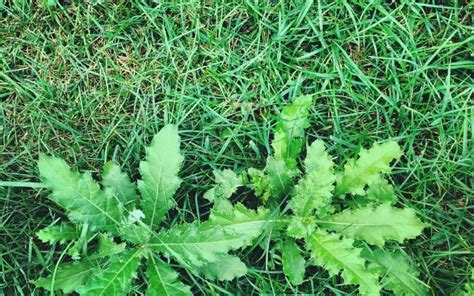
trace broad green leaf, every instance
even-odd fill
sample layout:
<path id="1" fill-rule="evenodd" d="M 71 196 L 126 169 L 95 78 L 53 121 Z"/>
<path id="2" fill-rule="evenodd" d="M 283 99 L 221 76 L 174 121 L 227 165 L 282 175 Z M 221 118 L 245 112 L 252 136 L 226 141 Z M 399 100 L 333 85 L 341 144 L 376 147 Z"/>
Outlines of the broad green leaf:
<path id="1" fill-rule="evenodd" d="M 275 131 L 274 138 L 271 145 L 274 151 L 274 156 L 276 160 L 284 160 L 287 165 L 290 169 L 294 169 L 296 166 L 296 159 L 302 147 L 304 135 L 304 129 L 308 127 L 309 123 L 308 119 L 309 109 L 313 101 L 312 96 L 300 96 L 290 105 L 284 107 L 280 115 Z"/>
<path id="2" fill-rule="evenodd" d="M 33 283 L 38 287 L 40 287 L 50 291 L 55 290 L 61 290 L 65 293 L 70 293 L 77 290 L 76 289 L 80 286 L 84 284 L 91 276 L 95 272 L 100 269 L 96 262 L 89 260 L 85 260 L 78 262 L 59 265 L 55 273 L 50 275 L 45 278 L 40 278 Z"/>
<path id="3" fill-rule="evenodd" d="M 229 255 L 228 256 L 224 256 L 213 262 L 208 263 L 198 269 L 199 273 L 203 274 L 207 278 L 211 280 L 231 281 L 232 280 L 244 276 L 247 272 L 247 267 L 238 257 Z"/>
<path id="4" fill-rule="evenodd" d="M 131 289 L 132 280 L 136 277 L 136 271 L 139 265 L 142 253 L 142 249 L 131 249 L 119 255 L 114 255 L 110 264 L 107 268 L 95 274 L 88 283 L 77 289 L 80 294 L 86 296 L 97 296 L 120 295 L 126 295 Z"/>
<path id="5" fill-rule="evenodd" d="M 306 174 L 295 187 L 295 192 L 290 205 L 294 213 L 299 216 L 310 216 L 315 209 L 318 216 L 321 213 L 327 212 L 329 206 L 331 202 L 332 195 L 332 191 L 334 188 L 335 177 L 334 172 L 334 164 L 331 158 L 325 150 L 324 142 L 320 141 L 314 141 L 308 148 L 307 156 L 305 160 L 305 166 Z"/>
<path id="6" fill-rule="evenodd" d="M 316 231 L 308 238 L 307 243 L 312 252 L 312 258 L 316 264 L 328 270 L 332 276 L 340 272 L 345 284 L 352 284 L 359 285 L 359 293 L 365 295 L 380 295 L 380 288 L 376 274 L 366 269 L 365 264 L 365 260 L 360 257 L 361 249 L 353 247 L 353 239 L 341 238 L 336 234 L 331 234 L 321 230 Z"/>
<path id="7" fill-rule="evenodd" d="M 55 157 L 49 157 L 41 155 L 38 163 L 41 179 L 48 187 L 52 192 L 49 196 L 50 199 L 64 208 L 72 221 L 90 224 L 91 231 L 105 229 L 110 231 L 114 231 L 120 220 L 122 215 L 122 207 L 115 199 L 110 190 L 102 191 L 97 183 L 92 178 L 90 172 L 82 174 L 72 171 L 65 161 Z"/>
<path id="8" fill-rule="evenodd" d="M 109 188 L 112 190 L 113 194 L 122 204 L 128 208 L 133 208 L 134 203 L 139 199 L 135 190 L 135 185 L 130 179 L 127 174 L 121 171 L 120 167 L 112 162 L 108 162 L 103 166 L 102 179 L 102 183 L 105 188 Z"/>
<path id="9" fill-rule="evenodd" d="M 384 288 L 393 291 L 397 295 L 427 295 L 427 285 L 418 279 L 419 271 L 408 256 L 400 251 L 385 251 L 381 249 L 371 250 L 367 248 L 362 251 L 362 257 L 366 259 L 370 262 L 368 269 L 373 271 L 382 276 L 383 281 L 382 283 Z"/>
<path id="10" fill-rule="evenodd" d="M 204 194 L 204 198 L 212 202 L 216 202 L 217 200 L 228 199 L 236 192 L 238 187 L 242 186 L 242 181 L 240 177 L 235 174 L 232 170 L 226 169 L 222 171 L 218 170 L 214 170 L 214 173 L 216 185 Z"/>
<path id="11" fill-rule="evenodd" d="M 264 229 L 267 229 L 276 224 L 270 220 L 270 211 L 261 208 L 257 211 L 251 210 L 239 203 L 235 205 L 235 206 L 232 212 L 226 211 L 212 210 L 209 219 L 209 223 L 219 229 L 221 229 L 229 233 L 237 234 L 241 240 L 241 245 L 246 246 L 248 245 L 263 232 Z"/>
<path id="12" fill-rule="evenodd" d="M 342 196 L 348 193 L 360 195 L 366 195 L 365 186 L 373 183 L 379 180 L 379 173 L 388 173 L 392 170 L 389 165 L 392 160 L 399 158 L 402 154 L 400 147 L 396 142 L 388 142 L 381 144 L 376 144 L 368 150 L 362 148 L 359 154 L 359 158 L 357 160 L 351 159 L 344 167 L 344 172 L 338 179 L 336 190 L 337 195 Z"/>
<path id="13" fill-rule="evenodd" d="M 376 205 L 386 203 L 395 204 L 397 200 L 393 187 L 389 184 L 387 180 L 382 178 L 380 178 L 368 187 L 366 196 L 357 196 L 356 199 L 357 206 L 362 207 L 360 206 L 365 206 L 371 203 Z"/>
<path id="14" fill-rule="evenodd" d="M 109 236 L 106 234 L 100 233 L 98 237 L 98 247 L 96 252 L 88 258 L 89 260 L 101 258 L 118 254 L 124 251 L 126 247 L 126 243 L 122 243 L 118 244 L 114 242 L 113 238 Z"/>
<path id="15" fill-rule="evenodd" d="M 41 287 L 51 291 L 51 289 L 57 290 L 61 290 L 65 293 L 69 293 L 75 291 L 80 286 L 86 283 L 91 276 L 100 270 L 100 266 L 103 258 L 123 252 L 125 249 L 125 243 L 117 244 L 111 238 L 104 234 L 99 234 L 99 239 L 97 251 L 92 255 L 77 262 L 62 264 L 58 266 L 57 270 L 47 277 L 38 279 L 34 283 L 37 287 Z"/>
<path id="16" fill-rule="evenodd" d="M 78 240 L 80 233 L 77 232 L 76 226 L 71 224 L 66 223 L 62 223 L 59 225 L 55 225 L 49 226 L 37 232 L 37 236 L 42 242 L 52 244 L 59 242 L 59 244 L 63 244 L 68 241 Z"/>
<path id="17" fill-rule="evenodd" d="M 145 295 L 152 296 L 183 296 L 192 295 L 190 288 L 181 282 L 178 277 L 178 273 L 173 270 L 169 265 L 162 261 L 151 256 L 148 262 L 146 273 L 149 281 L 147 290 Z"/>
<path id="18" fill-rule="evenodd" d="M 267 173 L 267 177 L 270 190 L 271 196 L 277 200 L 287 195 L 290 191 L 294 182 L 294 178 L 298 172 L 296 169 L 289 169 L 286 164 L 283 160 L 278 160 L 270 156 L 267 160 L 265 171 Z"/>
<path id="19" fill-rule="evenodd" d="M 203 222 L 205 223 L 182 224 L 174 226 L 168 230 L 163 231 L 151 238 L 147 246 L 156 252 L 160 252 L 173 257 L 186 267 L 200 267 L 210 262 L 215 262 L 221 257 L 227 255 L 227 252 L 241 247 L 248 240 L 247 237 L 237 233 L 228 231 L 218 226 L 213 222 Z"/>
<path id="20" fill-rule="evenodd" d="M 140 163 L 140 172 L 143 179 L 138 181 L 138 188 L 142 196 L 141 207 L 145 215 L 145 221 L 153 230 L 159 224 L 166 214 L 175 204 L 173 196 L 180 185 L 182 180 L 177 176 L 184 158 L 180 151 L 180 139 L 176 125 L 166 125 L 154 137 L 150 147 L 146 147 L 146 160 Z"/>
<path id="21" fill-rule="evenodd" d="M 294 285 L 299 285 L 303 282 L 304 278 L 305 270 L 305 261 L 297 244 L 292 240 L 288 239 L 283 242 L 281 246 L 282 258 L 282 262 L 284 274 L 289 278 L 290 282 Z"/>
<path id="22" fill-rule="evenodd" d="M 422 233 L 422 231 L 427 225 L 423 223 L 417 218 L 415 210 L 408 208 L 400 209 L 393 207 L 388 203 L 377 206 L 375 209 L 370 205 L 364 208 L 352 210 L 349 209 L 334 215 L 326 218 L 327 222 L 322 224 L 328 229 L 337 231 L 346 236 L 365 241 L 372 245 L 383 246 L 387 240 L 394 240 L 401 243 L 406 239 L 414 238 Z"/>

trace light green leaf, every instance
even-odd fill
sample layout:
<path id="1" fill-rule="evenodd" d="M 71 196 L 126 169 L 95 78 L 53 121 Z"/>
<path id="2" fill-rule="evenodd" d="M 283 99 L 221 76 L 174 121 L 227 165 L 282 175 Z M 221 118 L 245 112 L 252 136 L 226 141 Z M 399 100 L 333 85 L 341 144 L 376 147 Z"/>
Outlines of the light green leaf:
<path id="1" fill-rule="evenodd" d="M 100 266 L 103 261 L 102 258 L 123 252 L 125 249 L 125 243 L 117 244 L 111 238 L 104 234 L 99 234 L 98 250 L 92 255 L 78 262 L 68 263 L 62 264 L 58 266 L 57 270 L 47 277 L 39 279 L 33 282 L 37 287 L 41 287 L 50 291 L 53 289 L 56 290 L 61 290 L 65 293 L 69 293 L 75 291 L 80 286 L 86 283 L 90 279 L 92 275 L 100 271 Z"/>
<path id="2" fill-rule="evenodd" d="M 182 264 L 189 267 L 201 267 L 210 263 L 215 262 L 226 256 L 228 251 L 237 249 L 250 244 L 264 229 L 270 225 L 268 220 L 269 212 L 265 210 L 254 211 L 246 209 L 243 205 L 237 204 L 232 212 L 212 210 L 209 221 L 199 224 L 198 223 L 177 225 L 166 231 L 161 232 L 150 240 L 149 245 L 154 251 L 161 252 L 176 259 Z"/>
<path id="3" fill-rule="evenodd" d="M 200 267 L 210 262 L 215 262 L 221 257 L 227 255 L 228 251 L 236 249 L 242 246 L 247 238 L 235 232 L 229 232 L 217 226 L 212 222 L 205 222 L 201 224 L 196 223 L 190 224 L 182 224 L 174 226 L 167 231 L 163 231 L 151 238 L 149 243 L 146 245 L 156 252 L 161 252 L 168 256 L 172 256 L 183 265 L 187 267 Z"/>
<path id="4" fill-rule="evenodd" d="M 92 178 L 90 172 L 80 174 L 71 170 L 65 161 L 58 158 L 41 155 L 38 163 L 41 179 L 48 187 L 52 192 L 49 196 L 50 199 L 64 208 L 72 221 L 90 224 L 91 231 L 105 229 L 110 231 L 114 231 L 120 220 L 122 215 L 122 206 L 114 199 L 110 190 L 102 191 L 97 183 Z"/>
<path id="5" fill-rule="evenodd" d="M 337 195 L 342 196 L 348 193 L 360 195 L 366 195 L 365 186 L 373 183 L 379 180 L 379 173 L 388 173 L 392 170 L 389 165 L 392 160 L 399 158 L 402 154 L 400 147 L 396 142 L 388 142 L 381 144 L 376 144 L 368 150 L 363 149 L 360 151 L 358 160 L 351 159 L 344 167 L 344 172 L 338 179 L 336 190 Z"/>
<path id="6" fill-rule="evenodd" d="M 315 209 L 318 217 L 320 213 L 326 213 L 331 202 L 335 179 L 334 170 L 334 164 L 331 158 L 325 150 L 324 142 L 320 141 L 314 141 L 308 148 L 307 156 L 305 160 L 305 166 L 306 174 L 295 187 L 295 192 L 290 205 L 294 213 L 299 216 L 310 216 Z"/>
<path id="7" fill-rule="evenodd" d="M 52 244 L 59 242 L 59 244 L 64 244 L 65 242 L 79 239 L 79 234 L 76 229 L 76 226 L 71 224 L 66 223 L 62 223 L 59 225 L 55 225 L 49 226 L 37 232 L 37 236 L 42 242 Z"/>
<path id="8" fill-rule="evenodd" d="M 180 151 L 180 139 L 176 125 L 166 125 L 154 137 L 150 147 L 146 147 L 146 160 L 140 163 L 140 172 L 143 179 L 138 181 L 138 188 L 142 197 L 141 207 L 145 215 L 145 222 L 153 229 L 158 225 L 166 214 L 175 204 L 173 196 L 180 185 L 182 180 L 177 176 L 184 158 Z"/>
<path id="9" fill-rule="evenodd" d="M 190 288 L 181 282 L 178 277 L 178 273 L 173 270 L 169 265 L 158 259 L 156 259 L 151 255 L 149 261 L 148 259 L 147 271 L 146 271 L 149 283 L 146 293 L 147 296 L 183 296 L 192 295 Z"/>
<path id="10" fill-rule="evenodd" d="M 340 272 L 345 284 L 352 284 L 359 285 L 359 293 L 365 295 L 380 295 L 380 287 L 377 279 L 377 275 L 365 268 L 365 260 L 360 257 L 361 249 L 353 247 L 353 239 L 342 238 L 338 235 L 328 233 L 322 230 L 318 230 L 311 235 L 307 241 L 308 246 L 312 251 L 312 258 L 316 264 L 328 270 L 332 276 Z"/>
<path id="11" fill-rule="evenodd" d="M 126 247 L 126 243 L 122 243 L 118 244 L 114 242 L 113 238 L 109 236 L 106 234 L 100 233 L 98 237 L 98 246 L 97 250 L 93 255 L 88 258 L 89 260 L 101 258 L 111 256 L 117 254 L 118 254 L 124 251 Z"/>
<path id="12" fill-rule="evenodd" d="M 226 169 L 222 171 L 218 170 L 214 170 L 213 174 L 214 173 L 216 185 L 204 194 L 204 198 L 212 202 L 224 199 L 228 199 L 236 192 L 238 187 L 242 186 L 242 181 L 240 177 L 235 174 L 232 170 Z"/>
<path id="13" fill-rule="evenodd" d="M 283 160 L 278 160 L 270 156 L 267 160 L 265 171 L 267 173 L 267 177 L 271 195 L 272 198 L 278 199 L 283 197 L 287 195 L 290 191 L 294 181 L 294 177 L 298 174 L 298 171 L 294 169 L 289 169 L 286 164 Z"/>
<path id="14" fill-rule="evenodd" d="M 358 207 L 365 206 L 371 203 L 375 205 L 386 203 L 390 203 L 392 205 L 396 203 L 397 199 L 393 187 L 389 184 L 387 180 L 380 177 L 378 180 L 371 184 L 367 190 L 367 194 L 364 196 L 357 196 L 355 200 Z"/>
<path id="15" fill-rule="evenodd" d="M 427 225 L 423 223 L 417 218 L 415 210 L 408 208 L 400 209 L 392 207 L 388 202 L 375 208 L 368 206 L 364 208 L 353 210 L 349 209 L 325 219 L 328 221 L 323 225 L 328 229 L 335 230 L 346 236 L 360 240 L 364 240 L 370 244 L 379 246 L 383 246 L 387 240 L 394 240 L 401 243 L 406 239 L 410 239 L 420 235 L 422 231 Z"/>
<path id="16" fill-rule="evenodd" d="M 309 109 L 313 101 L 312 96 L 301 96 L 296 98 L 292 104 L 284 107 L 281 114 L 276 127 L 274 138 L 271 145 L 274 151 L 274 156 L 276 160 L 284 160 L 286 164 L 290 169 L 294 169 L 296 166 L 296 159 L 301 149 L 304 136 L 304 129 L 308 127 L 309 123 L 308 119 Z"/>
<path id="17" fill-rule="evenodd" d="M 100 272 L 96 273 L 87 284 L 77 289 L 80 294 L 84 296 L 97 296 L 120 295 L 126 295 L 131 289 L 132 279 L 136 277 L 136 271 L 139 265 L 142 253 L 142 249 L 131 249 L 121 254 L 112 256 L 112 261 L 108 267 Z"/>
<path id="18" fill-rule="evenodd" d="M 214 262 L 207 263 L 207 264 L 199 268 L 199 273 L 203 274 L 207 278 L 211 280 L 231 281 L 232 280 L 244 276 L 247 272 L 247 267 L 238 257 L 229 255 L 220 258 Z"/>
<path id="19" fill-rule="evenodd" d="M 301 251 L 295 242 L 295 241 L 288 239 L 283 242 L 281 246 L 282 258 L 282 262 L 284 274 L 289 278 L 290 282 L 294 285 L 299 285 L 303 282 L 304 278 L 305 270 L 305 261 L 302 255 L 301 256 Z"/>
<path id="20" fill-rule="evenodd" d="M 408 256 L 400 251 L 385 251 L 381 249 L 371 250 L 367 248 L 362 251 L 362 256 L 370 262 L 368 269 L 373 271 L 382 276 L 384 289 L 387 289 L 393 291 L 395 295 L 427 295 L 427 285 L 418 279 L 419 271 Z"/>
<path id="21" fill-rule="evenodd" d="M 49 291 L 56 290 L 61 290 L 65 293 L 70 293 L 76 290 L 76 288 L 87 281 L 93 273 L 95 271 L 99 268 L 93 261 L 86 260 L 80 262 L 65 264 L 60 265 L 57 269 L 54 277 L 51 275 L 45 278 L 40 278 L 33 283 L 38 287 L 43 288 Z"/>
<path id="22" fill-rule="evenodd" d="M 226 211 L 212 210 L 208 221 L 217 228 L 221 229 L 229 233 L 234 233 L 238 235 L 242 241 L 240 243 L 243 247 L 249 245 L 253 239 L 257 238 L 263 231 L 265 229 L 271 228 L 275 223 L 270 220 L 270 212 L 262 208 L 258 209 L 258 211 L 251 210 L 239 203 L 235 205 L 235 206 L 232 212 Z"/>
<path id="23" fill-rule="evenodd" d="M 102 177 L 102 183 L 105 188 L 109 188 L 112 190 L 113 194 L 122 204 L 128 208 L 133 208 L 134 203 L 139 199 L 135 190 L 135 185 L 130 179 L 126 173 L 122 172 L 119 166 L 110 161 L 105 164 L 103 168 Z"/>

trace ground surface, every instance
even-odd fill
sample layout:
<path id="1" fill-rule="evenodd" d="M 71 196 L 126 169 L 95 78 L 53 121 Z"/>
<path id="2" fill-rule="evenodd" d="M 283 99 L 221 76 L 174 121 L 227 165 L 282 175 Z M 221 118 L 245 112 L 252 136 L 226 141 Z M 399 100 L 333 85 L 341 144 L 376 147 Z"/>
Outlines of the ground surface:
<path id="1" fill-rule="evenodd" d="M 340 159 L 354 155 L 359 147 L 390 138 L 399 141 L 406 154 L 397 164 L 392 178 L 403 203 L 415 207 L 423 220 L 432 225 L 421 237 L 407 243 L 407 252 L 415 257 L 425 281 L 436 295 L 450 295 L 464 285 L 468 278 L 473 259 L 473 206 L 469 199 L 472 194 L 472 161 L 474 70 L 473 4 L 450 1 L 427 1 L 420 5 L 407 0 L 401 5 L 376 4 L 382 1 L 339 1 L 329 4 L 324 1 L 228 1 L 212 4 L 189 1 L 178 4 L 148 4 L 144 2 L 97 5 L 74 1 L 63 6 L 49 7 L 24 1 L 0 4 L 0 54 L 0 181 L 38 181 L 35 162 L 40 152 L 58 155 L 81 168 L 97 172 L 105 160 L 116 159 L 133 175 L 137 175 L 137 163 L 143 155 L 143 147 L 157 130 L 167 122 L 179 124 L 186 154 L 185 181 L 179 193 L 179 207 L 184 210 L 207 212 L 201 196 L 212 182 L 212 168 L 245 168 L 250 165 L 263 164 L 269 150 L 270 128 L 279 109 L 300 93 L 315 95 L 317 101 L 311 111 L 310 139 L 321 138 L 329 144 L 331 153 Z M 45 191 L 11 187 L 0 189 L 0 287 L 7 295 L 40 293 L 29 281 L 47 273 L 47 268 L 61 251 L 42 244 L 33 236 L 37 230 L 62 217 L 59 208 L 47 200 Z M 338 286 L 338 279 L 328 280 L 325 272 L 311 270 L 308 284 L 298 290 L 285 282 L 279 267 L 265 266 L 265 255 L 257 251 L 244 251 L 240 256 L 258 268 L 239 280 L 221 284 L 219 293 L 242 291 L 257 293 L 299 292 L 332 294 Z M 216 289 L 215 285 L 199 278 L 191 283 L 197 291 L 207 294 Z M 174 219 L 189 219 L 193 214 L 184 214 Z"/>

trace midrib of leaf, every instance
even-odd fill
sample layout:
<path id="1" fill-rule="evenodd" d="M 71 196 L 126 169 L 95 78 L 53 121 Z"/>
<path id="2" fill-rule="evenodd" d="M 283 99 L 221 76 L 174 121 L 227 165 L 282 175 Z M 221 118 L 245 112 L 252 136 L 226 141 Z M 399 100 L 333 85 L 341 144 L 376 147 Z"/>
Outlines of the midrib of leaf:
<path id="1" fill-rule="evenodd" d="M 237 240 L 239 239 L 225 239 L 223 240 L 217 240 L 206 242 L 192 242 L 172 243 L 167 243 L 160 240 L 163 243 L 157 243 L 147 244 L 143 245 L 146 247 L 167 246 L 172 246 L 191 245 L 205 245 L 212 244 L 220 242 L 224 242 Z"/>
<path id="2" fill-rule="evenodd" d="M 279 181 L 282 188 L 284 188 L 285 187 L 281 177 L 282 175 L 281 171 L 276 167 L 278 166 L 275 166 L 277 172 L 278 178 Z"/>
<path id="3" fill-rule="evenodd" d="M 321 220 L 315 220 L 315 222 L 323 224 L 343 225 L 350 226 L 359 226 L 378 227 L 391 227 L 395 228 L 394 224 L 384 224 L 362 223 L 358 223 L 338 222 Z M 405 226 L 418 227 L 418 225 L 402 224 L 399 225 L 401 226 Z"/>
<path id="4" fill-rule="evenodd" d="M 101 208 L 93 202 L 85 197 L 85 196 L 78 191 L 77 190 L 75 186 L 73 189 L 73 190 L 75 193 L 82 197 L 82 199 L 86 200 L 88 203 L 97 209 L 103 214 L 113 221 L 115 224 L 119 225 L 120 223 L 112 217 L 106 212 Z M 61 175 L 59 176 L 58 176 L 62 181 L 62 183 L 66 184 L 70 183 Z M 80 180 L 82 177 L 83 179 L 83 175 L 79 175 Z M 54 168 L 50 166 L 49 167 L 54 170 Z"/>
<path id="5" fill-rule="evenodd" d="M 401 282 L 405 284 L 405 286 L 409 288 L 413 293 L 413 295 L 417 295 L 418 291 L 414 288 L 408 283 L 405 282 L 399 275 L 399 273 L 390 273 L 390 274 L 395 276 Z M 404 273 L 406 274 L 410 277 L 416 281 L 421 283 L 422 285 L 426 286 L 426 284 L 421 281 L 416 277 L 409 273 Z M 391 270 L 390 268 L 387 272 Z"/>
<path id="6" fill-rule="evenodd" d="M 331 256 L 343 266 L 344 266 L 354 274 L 355 274 L 363 281 L 364 281 L 366 285 L 366 286 L 370 286 L 370 283 L 365 282 L 365 278 L 365 276 L 361 275 L 357 272 L 353 270 L 350 266 L 347 266 L 343 261 L 339 260 L 337 256 L 329 249 L 325 248 L 322 244 L 320 244 L 318 239 L 313 240 L 316 241 L 320 247 L 330 254 L 331 254 Z"/>
<path id="7" fill-rule="evenodd" d="M 118 272 L 117 271 L 113 277 L 102 290 L 99 295 L 104 295 L 103 292 L 104 291 L 110 286 L 112 282 L 114 282 L 118 275 L 119 274 L 124 270 L 137 255 L 137 254 L 141 252 L 140 248 L 139 250 L 136 251 L 124 265 L 120 268 Z"/>
<path id="8" fill-rule="evenodd" d="M 56 272 L 57 270 L 56 267 L 52 275 L 51 288 L 50 286 L 51 291 L 54 291 L 54 285 L 57 279 L 57 274 Z M 88 269 L 77 273 L 67 278 L 71 278 L 81 274 L 90 272 L 91 271 L 96 269 L 96 267 L 94 266 Z"/>
<path id="9" fill-rule="evenodd" d="M 74 189 L 75 192 L 90 204 L 93 206 L 110 219 L 117 225 L 120 225 L 120 223 L 112 217 L 100 207 L 89 199 L 85 198 L 85 196 L 83 195 L 78 191 Z"/>
<path id="10" fill-rule="evenodd" d="M 156 263 L 154 258 L 152 254 L 151 259 L 152 260 L 154 264 L 153 267 L 155 270 L 159 278 L 161 283 L 163 283 L 163 287 L 166 293 L 166 295 L 172 295 L 168 293 L 168 290 L 166 285 L 162 277 L 160 272 L 158 271 L 160 270 L 156 267 Z"/>
<path id="11" fill-rule="evenodd" d="M 238 223 L 234 223 L 222 226 L 222 228 L 224 228 L 233 226 L 237 225 L 235 226 L 249 225 L 254 224 L 258 225 L 259 224 L 264 224 L 261 226 L 263 226 L 270 223 L 271 222 L 281 221 L 282 220 L 272 219 L 274 220 L 267 219 L 266 220 L 250 221 L 242 222 Z"/>
<path id="12" fill-rule="evenodd" d="M 161 166 L 159 170 L 158 179 L 157 181 L 154 177 L 153 175 L 153 178 L 156 184 L 155 196 L 154 200 L 153 209 L 153 213 L 150 222 L 150 227 L 153 227 L 153 224 L 156 212 L 156 208 L 160 191 L 159 190 L 162 186 L 162 181 L 161 183 L 162 177 L 162 171 L 163 167 Z"/>
<path id="13" fill-rule="evenodd" d="M 401 282 L 405 284 L 405 286 L 409 288 L 413 293 L 413 295 L 417 295 L 418 291 L 414 288 L 408 283 L 405 282 L 402 277 L 401 278 L 398 272 L 390 273 L 390 275 L 392 275 L 396 277 Z M 415 275 L 414 277 L 411 273 L 404 272 L 404 273 L 416 281 L 420 283 L 425 286 L 426 286 L 426 284 L 418 279 Z M 391 266 L 390 268 L 387 268 L 387 274 L 392 270 Z M 383 266 L 386 266 L 379 263 L 378 262 L 378 260 L 376 260 L 378 264 L 379 264 Z"/>

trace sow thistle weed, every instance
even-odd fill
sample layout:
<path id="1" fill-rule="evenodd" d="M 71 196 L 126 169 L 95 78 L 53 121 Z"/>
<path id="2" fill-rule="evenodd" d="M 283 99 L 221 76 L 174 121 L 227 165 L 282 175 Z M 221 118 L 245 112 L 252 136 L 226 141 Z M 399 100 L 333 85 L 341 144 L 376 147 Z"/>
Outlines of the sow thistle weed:
<path id="1" fill-rule="evenodd" d="M 154 138 L 150 147 L 146 148 L 146 159 L 140 163 L 141 178 L 136 186 L 116 164 L 108 163 L 104 166 L 101 185 L 93 180 L 89 171 L 81 174 L 72 170 L 62 159 L 41 155 L 38 164 L 41 179 L 51 191 L 49 198 L 63 208 L 72 223 L 51 226 L 38 232 L 38 236 L 43 242 L 64 244 L 69 242 L 69 253 L 76 261 L 55 266 L 51 275 L 34 281 L 37 286 L 50 290 L 61 290 L 66 293 L 75 291 L 83 295 L 123 295 L 129 292 L 140 264 L 146 265 L 147 295 L 191 295 L 190 287 L 181 282 L 178 275 L 164 259 L 171 258 L 194 274 L 201 274 L 210 279 L 231 280 L 246 273 L 247 268 L 239 258 L 227 253 L 248 244 L 259 235 L 268 213 L 262 211 L 257 213 L 240 205 L 224 216 L 213 210 L 208 221 L 178 224 L 166 229 L 159 227 L 168 211 L 175 207 L 174 194 L 182 182 L 178 175 L 183 159 L 180 149 L 180 139 L 176 125 L 166 125 Z M 260 227 L 242 227 L 246 219 L 261 220 Z M 89 250 L 90 241 L 97 241 L 96 247 Z"/>
<path id="2" fill-rule="evenodd" d="M 293 285 L 300 285 L 305 281 L 305 266 L 312 264 L 326 269 L 330 275 L 340 274 L 345 284 L 359 285 L 359 293 L 365 295 L 379 295 L 382 288 L 393 291 L 397 295 L 424 295 L 428 287 L 418 279 L 419 272 L 410 258 L 397 247 L 392 249 L 385 247 L 388 241 L 402 242 L 420 235 L 426 225 L 418 219 L 414 209 L 395 207 L 397 199 L 393 188 L 382 176 L 390 172 L 390 162 L 402 155 L 400 147 L 394 142 L 376 144 L 368 150 L 362 149 L 357 159 L 349 159 L 345 165 L 343 172 L 337 172 L 332 157 L 327 153 L 324 142 L 316 140 L 307 147 L 306 157 L 302 165 L 304 174 L 298 169 L 297 158 L 303 146 L 304 131 L 308 124 L 308 110 L 312 103 L 310 95 L 297 98 L 293 104 L 284 108 L 279 119 L 272 144 L 274 153 L 266 159 L 266 167 L 262 170 L 252 168 L 247 171 L 251 179 L 249 185 L 274 212 L 282 212 L 277 219 L 287 223 L 275 237 L 275 249 L 280 252 L 283 271 Z M 306 259 L 302 252 L 302 248 L 306 249 L 311 256 Z"/>
<path id="3" fill-rule="evenodd" d="M 304 131 L 308 124 L 308 113 L 313 99 L 309 96 L 301 96 L 282 110 L 272 141 L 273 155 L 268 156 L 264 169 L 249 168 L 241 177 L 231 170 L 215 171 L 215 185 L 202 196 L 214 204 L 208 220 L 174 224 L 169 229 L 162 225 L 167 213 L 176 206 L 174 195 L 182 181 L 178 174 L 183 161 L 177 127 L 167 124 L 153 139 L 140 166 L 141 179 L 135 183 L 114 163 L 107 163 L 103 169 L 100 183 L 93 179 L 90 172 L 77 173 L 59 158 L 41 155 L 38 164 L 41 179 L 51 192 L 49 198 L 64 209 L 70 222 L 50 226 L 38 232 L 37 236 L 45 243 L 65 245 L 62 258 L 67 255 L 73 259 L 65 263 L 61 262 L 51 267 L 51 274 L 34 282 L 37 286 L 50 290 L 61 290 L 66 293 L 77 292 L 83 295 L 125 295 L 131 291 L 133 281 L 143 267 L 147 295 L 191 295 L 191 288 L 181 281 L 178 272 L 168 263 L 174 261 L 189 272 L 213 280 L 232 280 L 247 274 L 247 267 L 232 251 L 253 245 L 257 237 L 270 233 L 274 251 L 281 254 L 282 269 L 291 284 L 296 286 L 305 283 L 307 266 L 314 265 L 326 269 L 332 277 L 339 274 L 345 284 L 358 285 L 360 294 L 379 296 L 381 289 L 391 290 L 397 295 L 424 295 L 428 286 L 419 280 L 416 265 L 396 244 L 420 235 L 426 225 L 418 219 L 414 209 L 398 207 L 394 189 L 382 176 L 390 172 L 390 162 L 402 155 L 400 147 L 394 142 L 376 144 L 368 150 L 362 149 L 357 159 L 348 160 L 342 172 L 337 172 L 336 167 L 323 142 L 319 140 L 307 145 L 305 158 L 302 164 L 298 164 L 298 157 L 305 143 Z M 241 204 L 232 204 L 230 198 L 241 185 L 252 188 L 263 204 L 255 211 Z"/>

